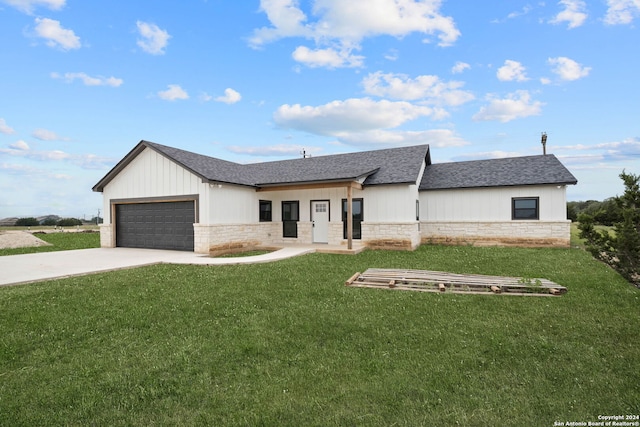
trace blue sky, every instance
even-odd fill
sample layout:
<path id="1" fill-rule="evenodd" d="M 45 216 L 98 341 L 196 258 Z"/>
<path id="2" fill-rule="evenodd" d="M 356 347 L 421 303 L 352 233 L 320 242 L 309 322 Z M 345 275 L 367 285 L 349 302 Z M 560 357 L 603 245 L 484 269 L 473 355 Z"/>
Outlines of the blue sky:
<path id="1" fill-rule="evenodd" d="M 429 0 L 214 0 L 158 1 L 0 0 L 0 217 L 50 214 L 91 218 L 101 206 L 101 195 L 90 188 L 142 139 L 236 162 L 247 163 L 299 157 L 303 149 L 312 156 L 429 143 L 433 163 L 512 156 L 541 154 L 540 133 L 548 133 L 547 151 L 559 157 L 580 182 L 568 189 L 568 200 L 601 199 L 623 193 L 620 172 L 640 173 L 640 86 L 638 82 L 640 4 L 639 0 L 464 2 Z"/>

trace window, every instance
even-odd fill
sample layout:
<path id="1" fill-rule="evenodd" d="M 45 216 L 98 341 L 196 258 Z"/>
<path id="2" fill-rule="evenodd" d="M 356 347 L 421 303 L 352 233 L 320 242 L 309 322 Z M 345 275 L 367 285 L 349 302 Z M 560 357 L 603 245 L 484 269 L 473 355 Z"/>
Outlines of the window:
<path id="1" fill-rule="evenodd" d="M 282 206 L 283 237 L 288 237 L 297 238 L 297 223 L 299 220 L 299 201 L 283 201 Z"/>
<path id="2" fill-rule="evenodd" d="M 352 239 L 361 239 L 361 223 L 363 220 L 363 198 L 357 199 L 352 199 L 352 217 L 353 226 Z M 347 231 L 347 199 L 342 199 L 342 210 L 343 232 L 343 238 L 348 240 Z"/>
<path id="3" fill-rule="evenodd" d="M 512 198 L 512 220 L 539 220 L 539 197 L 531 197 L 529 198 Z"/>
<path id="4" fill-rule="evenodd" d="M 262 222 L 271 222 L 272 220 L 272 202 L 267 200 L 260 200 L 259 203 L 259 221 Z"/>
<path id="5" fill-rule="evenodd" d="M 419 221 L 420 219 L 420 207 L 419 200 L 416 200 L 416 221 Z"/>

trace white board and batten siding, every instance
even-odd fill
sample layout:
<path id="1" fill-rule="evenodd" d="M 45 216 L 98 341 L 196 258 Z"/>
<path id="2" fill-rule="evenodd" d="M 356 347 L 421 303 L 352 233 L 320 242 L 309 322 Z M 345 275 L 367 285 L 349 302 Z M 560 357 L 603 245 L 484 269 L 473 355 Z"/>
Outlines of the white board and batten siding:
<path id="1" fill-rule="evenodd" d="M 253 188 L 230 184 L 223 183 L 219 184 L 214 183 L 207 184 L 209 197 L 208 202 L 207 216 L 201 216 L 200 222 L 204 224 L 244 224 L 257 223 L 259 220 L 259 204 L 255 189 Z"/>
<path id="2" fill-rule="evenodd" d="M 153 150 L 148 148 L 137 156 L 110 182 L 105 187 L 103 193 L 104 205 L 103 209 L 105 223 L 111 223 L 111 209 L 110 200 L 135 199 L 170 197 L 188 195 L 199 195 L 200 205 L 200 217 L 205 219 L 209 205 L 208 200 L 208 184 L 202 182 L 202 179 Z"/>
<path id="3" fill-rule="evenodd" d="M 363 202 L 365 222 L 408 222 L 415 221 L 415 204 L 418 199 L 417 185 L 397 184 L 399 185 L 384 185 L 367 187 L 363 190 L 353 190 L 352 197 L 356 199 L 362 198 Z M 300 202 L 300 221 L 310 221 L 310 203 L 314 200 L 328 200 L 330 204 L 330 221 L 342 221 L 342 200 L 347 198 L 346 188 L 326 188 L 328 189 L 304 190 L 293 190 L 253 193 L 259 199 L 272 201 L 273 215 L 274 221 L 281 219 L 281 202 L 296 200 Z M 252 209 L 256 216 L 255 221 L 257 221 L 258 210 L 257 205 Z M 251 200 L 248 195 L 245 205 Z"/>
<path id="4" fill-rule="evenodd" d="M 424 191 L 420 193 L 420 202 L 421 220 L 426 221 L 512 221 L 512 199 L 523 197 L 539 197 L 539 221 L 562 221 L 567 219 L 566 212 L 566 186 L 547 185 L 547 186 L 528 186 L 470 189 L 459 189 Z"/>
<path id="5" fill-rule="evenodd" d="M 399 223 L 412 222 L 416 221 L 416 202 L 419 198 L 418 185 L 397 184 L 395 185 L 386 185 L 374 186 L 366 188 L 364 192 L 364 217 L 366 222 L 387 223 Z M 358 192 L 354 192 L 354 197 L 361 197 Z"/>

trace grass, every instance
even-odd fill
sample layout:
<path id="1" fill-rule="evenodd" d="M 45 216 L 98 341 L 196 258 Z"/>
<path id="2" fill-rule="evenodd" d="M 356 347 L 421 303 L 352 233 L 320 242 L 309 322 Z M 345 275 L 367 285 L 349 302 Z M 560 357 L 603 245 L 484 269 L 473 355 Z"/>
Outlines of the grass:
<path id="1" fill-rule="evenodd" d="M 640 309 L 640 291 L 583 251 L 575 249 L 536 249 L 424 246 L 414 252 L 367 251 L 357 255 L 312 254 L 273 263 L 235 266 L 189 266 L 161 265 L 0 289 L 0 425 L 22 426 L 71 425 L 263 425 L 267 426 L 388 425 L 408 426 L 425 425 L 553 425 L 554 421 L 597 421 L 598 415 L 640 414 Z M 563 297 L 523 297 L 422 293 L 345 287 L 343 282 L 355 272 L 371 267 L 428 269 L 454 272 L 548 278 L 570 289 Z"/>
<path id="2" fill-rule="evenodd" d="M 100 238 L 99 233 L 78 232 L 61 232 L 57 233 L 36 234 L 37 237 L 51 244 L 51 246 L 30 247 L 6 249 L 0 249 L 0 256 L 22 254 L 45 252 L 92 248 L 96 248 L 100 246 Z"/>
<path id="3" fill-rule="evenodd" d="M 585 247 L 585 240 L 579 237 L 580 231 L 578 227 L 579 223 L 575 222 L 572 222 L 570 232 L 570 243 L 572 247 L 576 247 L 584 249 Z M 615 237 L 615 231 L 612 226 L 596 225 L 595 224 L 594 228 L 599 231 L 607 230 L 611 234 Z"/>

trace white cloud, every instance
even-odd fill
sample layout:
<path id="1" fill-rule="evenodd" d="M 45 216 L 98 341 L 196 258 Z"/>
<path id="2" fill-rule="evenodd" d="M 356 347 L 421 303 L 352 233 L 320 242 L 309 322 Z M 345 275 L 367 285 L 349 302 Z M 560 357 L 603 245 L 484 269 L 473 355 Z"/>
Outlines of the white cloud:
<path id="1" fill-rule="evenodd" d="M 580 0 L 561 0 L 557 3 L 565 8 L 555 16 L 550 22 L 553 24 L 560 24 L 564 22 L 568 22 L 568 28 L 571 29 L 581 26 L 586 20 L 588 16 L 586 12 L 586 5 L 584 1 Z"/>
<path id="2" fill-rule="evenodd" d="M 230 146 L 226 148 L 233 153 L 254 156 L 275 157 L 296 156 L 300 156 L 303 151 L 308 155 L 316 154 L 321 152 L 323 148 L 315 147 L 305 147 L 301 145 L 287 144 L 276 144 L 278 145 L 252 147 L 238 146 Z"/>
<path id="3" fill-rule="evenodd" d="M 171 37 L 167 31 L 161 29 L 155 24 L 137 21 L 136 25 L 139 33 L 142 38 L 137 40 L 137 45 L 142 48 L 146 52 L 155 55 L 161 55 L 165 53 L 164 49 L 167 45 L 168 41 Z"/>
<path id="4" fill-rule="evenodd" d="M 444 130 L 411 131 L 394 129 L 410 121 L 423 117 L 438 117 L 439 110 L 402 101 L 394 102 L 385 100 L 376 101 L 366 98 L 336 101 L 320 106 L 282 105 L 274 114 L 274 121 L 279 126 L 319 135 L 333 137 L 342 143 L 352 145 L 367 145 L 376 144 L 388 146 L 406 145 L 428 143 L 438 146 L 459 146 L 468 143 L 451 131 Z"/>
<path id="5" fill-rule="evenodd" d="M 57 47 L 64 50 L 77 49 L 81 47 L 80 39 L 72 30 L 61 27 L 60 22 L 58 21 L 47 18 L 35 18 L 36 25 L 35 32 L 38 37 L 46 39 L 46 44 L 50 47 Z"/>
<path id="6" fill-rule="evenodd" d="M 452 68 L 451 71 L 453 74 L 457 74 L 461 73 L 466 70 L 471 68 L 470 64 L 463 62 L 459 61 L 458 60 Z"/>
<path id="7" fill-rule="evenodd" d="M 607 0 L 608 7 L 604 22 L 609 25 L 630 24 L 634 19 L 635 17 L 640 16 L 640 0 Z"/>
<path id="8" fill-rule="evenodd" d="M 114 159 L 102 157 L 91 154 L 73 154 L 58 150 L 40 150 L 32 149 L 24 140 L 20 140 L 8 146 L 10 148 L 0 148 L 0 155 L 3 154 L 12 156 L 25 158 L 38 161 L 65 161 L 79 166 L 84 169 L 107 169 L 113 166 Z"/>
<path id="9" fill-rule="evenodd" d="M 9 126 L 7 124 L 5 120 L 6 119 L 0 118 L 0 133 L 9 135 L 15 133 L 15 130 Z"/>
<path id="10" fill-rule="evenodd" d="M 568 146 L 558 146 L 553 148 L 559 151 L 568 151 L 573 154 L 577 151 L 591 151 L 595 153 L 590 156 L 598 156 L 599 160 L 608 161 L 636 161 L 640 155 L 640 138 L 636 137 L 632 137 L 619 141 L 608 142 L 588 145 L 580 144 Z"/>
<path id="11" fill-rule="evenodd" d="M 47 179 L 64 180 L 70 181 L 74 178 L 68 174 L 53 173 L 47 170 L 33 167 L 32 166 L 12 163 L 0 163 L 0 169 L 8 173 L 8 174 L 43 178 Z"/>
<path id="12" fill-rule="evenodd" d="M 359 132 L 380 129 L 397 127 L 408 121 L 421 117 L 434 115 L 434 110 L 428 107 L 415 105 L 407 102 L 375 101 L 367 98 L 349 99 L 343 101 L 335 101 L 316 107 L 284 104 L 274 114 L 274 121 L 281 127 L 296 129 L 320 135 L 337 136 L 345 132 Z"/>
<path id="13" fill-rule="evenodd" d="M 394 49 L 390 49 L 384 56 L 384 58 L 390 61 L 394 61 L 398 60 L 399 56 L 399 54 L 398 50 Z"/>
<path id="14" fill-rule="evenodd" d="M 558 57 L 556 58 L 549 58 L 548 63 L 553 67 L 552 71 L 556 74 L 563 80 L 570 81 L 577 80 L 588 75 L 592 67 L 585 67 L 570 58 L 564 57 Z"/>
<path id="15" fill-rule="evenodd" d="M 440 129 L 421 131 L 393 131 L 380 129 L 363 132 L 351 133 L 345 132 L 338 135 L 343 143 L 354 145 L 360 145 L 365 146 L 373 144 L 387 146 L 399 146 L 425 144 L 429 144 L 433 147 L 455 147 L 468 145 L 469 143 L 449 129 Z"/>
<path id="16" fill-rule="evenodd" d="M 335 68 L 348 67 L 362 67 L 364 57 L 351 54 L 351 50 L 345 49 L 338 51 L 332 48 L 322 49 L 310 49 L 304 46 L 299 46 L 292 54 L 293 59 L 312 68 L 319 67 Z"/>
<path id="17" fill-rule="evenodd" d="M 515 119 L 528 117 L 540 114 L 543 103 L 539 101 L 533 101 L 528 91 L 524 90 L 520 90 L 510 94 L 506 98 L 500 99 L 493 96 L 488 96 L 489 105 L 482 107 L 479 112 L 473 116 L 473 120 L 480 121 L 499 121 L 504 123 Z"/>
<path id="18" fill-rule="evenodd" d="M 29 145 L 24 141 L 22 140 L 20 140 L 15 143 L 9 145 L 10 148 L 15 150 L 22 151 L 26 151 L 30 149 Z"/>
<path id="19" fill-rule="evenodd" d="M 403 74 L 383 73 L 379 71 L 370 74 L 363 79 L 362 83 L 367 94 L 383 97 L 409 101 L 410 100 L 422 100 L 427 103 L 437 105 L 457 106 L 474 99 L 474 95 L 469 92 L 460 89 L 465 83 L 456 81 L 446 82 L 441 81 L 438 76 L 430 75 L 422 75 L 412 79 Z"/>
<path id="20" fill-rule="evenodd" d="M 529 5 L 525 5 L 521 10 L 512 12 L 508 14 L 506 18 L 502 19 L 495 19 L 490 22 L 496 24 L 505 22 L 508 20 L 513 19 L 529 14 L 533 8 Z"/>
<path id="21" fill-rule="evenodd" d="M 5 154 L 13 156 L 24 157 L 36 160 L 63 160 L 68 159 L 70 155 L 59 150 L 43 151 L 33 150 L 24 140 L 20 140 L 15 143 L 11 144 L 8 149 L 0 148 L 0 154 Z"/>
<path id="22" fill-rule="evenodd" d="M 373 5 L 367 1 L 316 0 L 310 10 L 311 20 L 301 8 L 298 0 L 261 0 L 260 10 L 266 14 L 272 26 L 256 29 L 249 41 L 250 46 L 257 48 L 279 39 L 290 37 L 300 37 L 315 40 L 316 49 L 303 50 L 299 47 L 294 58 L 306 60 L 311 64 L 336 68 L 338 64 L 354 64 L 353 60 L 338 62 L 340 57 L 357 59 L 356 63 L 362 60 L 358 57 L 351 57 L 350 52 L 360 49 L 360 42 L 365 38 L 383 35 L 402 37 L 415 32 L 424 34 L 428 37 L 434 36 L 438 38 L 440 46 L 448 46 L 454 43 L 460 35 L 452 18 L 440 14 L 441 0 L 377 0 Z"/>
<path id="23" fill-rule="evenodd" d="M 522 10 L 509 13 L 507 16 L 507 19 L 513 19 L 522 16 L 527 15 L 532 9 L 533 8 L 529 5 L 525 5 L 522 9 Z"/>
<path id="24" fill-rule="evenodd" d="M 203 92 L 199 97 L 200 100 L 204 102 L 208 102 L 214 99 L 213 96 L 212 96 L 205 92 Z"/>
<path id="25" fill-rule="evenodd" d="M 123 80 L 118 78 L 112 77 L 95 76 L 95 77 L 90 76 L 85 73 L 81 72 L 75 73 L 66 73 L 63 75 L 53 72 L 55 73 L 51 73 L 51 77 L 55 79 L 63 79 L 67 82 L 70 83 L 77 79 L 82 81 L 84 85 L 89 86 L 105 86 L 118 87 L 123 84 Z"/>
<path id="26" fill-rule="evenodd" d="M 217 100 L 215 101 L 222 102 L 228 104 L 234 104 L 240 101 L 242 97 L 240 93 L 231 88 L 226 88 L 224 96 L 220 96 L 214 99 Z"/>
<path id="27" fill-rule="evenodd" d="M 525 81 L 529 79 L 526 76 L 526 69 L 520 62 L 512 60 L 505 60 L 504 65 L 497 70 L 497 78 L 501 81 Z"/>
<path id="28" fill-rule="evenodd" d="M 60 10 L 65 6 L 66 0 L 2 0 L 2 2 L 11 6 L 27 14 L 31 14 L 36 7 L 41 6 L 45 7 L 52 10 Z"/>
<path id="29" fill-rule="evenodd" d="M 169 84 L 167 91 L 159 91 L 157 94 L 161 99 L 170 101 L 181 100 L 185 100 L 189 98 L 188 93 L 178 85 L 174 84 Z"/>
<path id="30" fill-rule="evenodd" d="M 45 129 L 37 129 L 32 132 L 32 136 L 37 139 L 44 141 L 68 141 L 69 138 L 62 137 L 58 135 L 53 131 Z"/>

